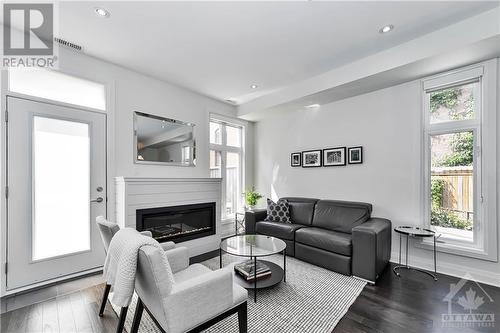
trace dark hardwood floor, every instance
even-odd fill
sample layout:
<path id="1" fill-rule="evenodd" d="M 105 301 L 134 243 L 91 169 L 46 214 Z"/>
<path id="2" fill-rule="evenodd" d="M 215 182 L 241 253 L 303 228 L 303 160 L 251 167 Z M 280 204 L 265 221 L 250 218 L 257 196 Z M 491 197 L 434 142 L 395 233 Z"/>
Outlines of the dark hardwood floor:
<path id="1" fill-rule="evenodd" d="M 0 317 L 0 332 L 59 332 L 63 333 L 70 332 L 90 333 L 111 332 L 115 332 L 118 319 L 108 303 L 103 318 L 98 317 L 99 306 L 102 293 L 105 285 L 98 285 L 66 295 L 58 296 L 49 300 L 4 313 Z"/>
<path id="2" fill-rule="evenodd" d="M 452 314 L 464 313 L 464 308 L 457 303 L 459 298 L 464 296 L 465 292 L 471 290 L 475 295 L 474 299 L 482 298 L 483 303 L 471 313 L 493 314 L 495 327 L 478 327 L 477 323 L 468 327 L 461 323 L 454 323 L 455 327 L 443 327 L 442 316 L 448 314 L 448 303 L 444 300 L 450 291 L 450 284 L 458 284 L 461 279 L 440 274 L 437 282 L 421 272 L 402 270 L 400 279 L 392 273 L 392 265 L 384 271 L 376 286 L 367 285 L 347 313 L 335 328 L 334 333 L 377 332 L 413 332 L 417 333 L 430 332 L 500 332 L 500 288 L 468 281 L 459 291 L 452 300 Z"/>
<path id="3" fill-rule="evenodd" d="M 472 328 L 442 328 L 441 316 L 448 313 L 448 304 L 443 300 L 450 290 L 450 284 L 459 282 L 458 278 L 441 275 L 436 283 L 430 277 L 414 271 L 403 271 L 401 278 L 396 277 L 388 267 L 375 286 L 366 286 L 358 298 L 335 328 L 334 333 L 377 332 L 393 332 L 397 333 L 408 332 L 500 332 L 500 288 L 483 285 L 478 286 L 472 282 L 468 282 L 462 290 L 472 290 L 476 292 L 474 299 L 481 297 L 484 302 L 475 312 L 495 314 L 495 327 Z M 98 318 L 98 309 L 104 285 L 98 285 L 69 294 L 60 296 L 49 300 L 4 313 L 0 317 L 0 332 L 115 332 L 118 318 L 108 303 L 104 317 Z M 218 254 L 212 253 L 193 258 L 192 262 L 203 261 Z M 458 312 L 461 307 L 454 300 L 453 313 Z M 494 301 L 490 303 L 488 296 Z"/>

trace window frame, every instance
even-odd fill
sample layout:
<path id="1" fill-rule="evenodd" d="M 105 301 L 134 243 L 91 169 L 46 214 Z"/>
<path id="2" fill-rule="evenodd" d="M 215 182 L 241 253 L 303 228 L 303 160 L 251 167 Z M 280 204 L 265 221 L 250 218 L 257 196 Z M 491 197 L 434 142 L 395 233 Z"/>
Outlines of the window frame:
<path id="1" fill-rule="evenodd" d="M 449 134 L 465 131 L 472 131 L 474 138 L 474 185 L 473 189 L 474 197 L 474 213 L 473 236 L 472 242 L 457 240 L 443 233 L 437 244 L 438 251 L 493 261 L 497 260 L 496 190 L 496 142 L 491 142 L 491 138 L 496 138 L 496 90 L 497 60 L 495 59 L 480 64 L 441 74 L 422 80 L 422 133 L 423 137 L 422 158 L 423 163 L 422 170 L 422 207 L 423 225 L 428 228 L 432 228 L 430 219 L 431 203 L 430 197 L 431 191 L 431 137 L 435 135 Z M 430 124 L 430 92 L 463 85 L 477 81 L 474 91 L 475 100 L 474 118 L 463 120 L 452 120 Z M 421 240 L 416 247 L 432 249 L 432 242 L 428 240 Z"/>
<path id="2" fill-rule="evenodd" d="M 216 123 L 221 125 L 221 144 L 212 143 L 210 140 L 210 131 L 209 134 L 209 157 L 210 155 L 210 150 L 219 151 L 221 155 L 221 165 L 220 165 L 222 184 L 221 213 L 221 217 L 222 221 L 234 220 L 234 216 L 226 214 L 227 209 L 226 204 L 227 195 L 226 191 L 227 187 L 226 181 L 227 167 L 227 153 L 235 153 L 239 154 L 239 159 L 240 171 L 238 177 L 239 187 L 241 191 L 244 191 L 245 185 L 245 167 L 244 163 L 245 159 L 245 135 L 246 127 L 244 123 L 238 120 L 218 115 L 211 115 L 209 121 L 209 132 L 210 130 L 210 123 Z M 231 146 L 227 144 L 227 133 L 226 126 L 236 127 L 240 129 L 240 147 Z M 243 200 L 242 196 L 239 196 L 236 211 L 240 211 L 243 207 Z M 209 168 L 210 166 L 210 160 L 209 162 Z"/>

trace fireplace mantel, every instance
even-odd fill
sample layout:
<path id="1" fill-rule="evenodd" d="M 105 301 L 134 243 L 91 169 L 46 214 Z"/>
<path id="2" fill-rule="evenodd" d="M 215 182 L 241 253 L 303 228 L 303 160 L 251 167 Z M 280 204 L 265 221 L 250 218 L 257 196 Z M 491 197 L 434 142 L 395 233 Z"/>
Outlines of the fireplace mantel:
<path id="1" fill-rule="evenodd" d="M 216 202 L 216 234 L 210 236 L 178 243 L 189 248 L 191 257 L 197 255 L 218 249 L 221 237 L 220 231 L 221 227 L 220 223 L 221 183 L 221 178 L 159 178 L 137 177 L 115 177 L 115 203 L 117 222 L 121 227 L 125 227 L 136 228 L 136 209 L 142 209 L 205 203 L 212 202 Z"/>

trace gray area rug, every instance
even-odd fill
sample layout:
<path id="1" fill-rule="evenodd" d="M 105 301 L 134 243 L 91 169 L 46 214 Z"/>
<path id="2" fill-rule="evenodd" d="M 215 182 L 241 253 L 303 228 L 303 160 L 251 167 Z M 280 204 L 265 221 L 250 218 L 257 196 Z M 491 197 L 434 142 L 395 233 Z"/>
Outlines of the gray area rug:
<path id="1" fill-rule="evenodd" d="M 287 260 L 287 282 L 279 284 L 272 288 L 258 291 L 258 303 L 253 302 L 253 292 L 249 290 L 248 309 L 248 328 L 251 333 L 299 332 L 330 333 L 345 314 L 350 306 L 359 295 L 366 283 L 353 277 L 345 276 L 290 257 Z M 238 324 L 237 315 L 235 314 L 204 331 L 208 333 L 219 332 L 238 332 Z M 139 332 L 160 332 L 145 310 L 142 319 Z M 133 301 L 129 308 L 125 325 L 126 331 L 130 330 L 137 299 L 135 294 Z M 219 257 L 201 263 L 212 269 L 218 269 L 219 265 Z M 278 255 L 265 258 L 282 266 L 282 256 Z M 241 261 L 241 258 L 224 255 L 224 264 L 236 261 Z M 114 312 L 119 313 L 120 309 L 113 305 Z"/>

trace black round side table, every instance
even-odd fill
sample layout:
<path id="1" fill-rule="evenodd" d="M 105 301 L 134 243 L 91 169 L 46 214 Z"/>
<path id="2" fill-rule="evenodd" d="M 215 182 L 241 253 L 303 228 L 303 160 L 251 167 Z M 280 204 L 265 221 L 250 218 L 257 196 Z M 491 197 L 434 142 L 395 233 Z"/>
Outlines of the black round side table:
<path id="1" fill-rule="evenodd" d="M 397 272 L 401 269 L 412 269 L 426 274 L 432 277 L 437 282 L 436 259 L 436 239 L 440 236 L 436 236 L 436 232 L 432 230 L 418 227 L 414 226 L 400 226 L 395 228 L 394 227 L 394 231 L 399 234 L 400 238 L 399 251 L 399 264 L 393 268 L 393 271 L 399 278 L 401 273 Z M 433 237 L 433 246 L 434 268 L 434 274 L 425 270 L 408 266 L 409 237 L 418 238 L 422 238 Z M 402 237 L 404 234 L 406 237 L 406 242 L 405 265 L 401 265 L 401 259 Z"/>

